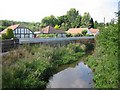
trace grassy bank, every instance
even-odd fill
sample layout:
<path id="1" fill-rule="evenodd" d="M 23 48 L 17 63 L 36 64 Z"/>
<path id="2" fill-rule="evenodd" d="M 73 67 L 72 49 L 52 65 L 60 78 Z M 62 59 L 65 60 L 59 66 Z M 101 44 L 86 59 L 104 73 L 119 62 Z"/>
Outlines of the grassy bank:
<path id="1" fill-rule="evenodd" d="M 87 45 L 87 48 L 86 45 L 74 44 L 69 44 L 68 46 L 56 47 L 45 46 L 41 45 L 37 45 L 31 46 L 27 45 L 20 47 L 16 50 L 12 51 L 7 54 L 3 56 L 2 57 L 3 71 L 2 76 L 3 84 L 3 88 L 22 88 L 20 87 L 27 88 L 40 88 L 45 89 L 47 83 L 50 76 L 52 76 L 57 70 L 55 69 L 61 65 L 68 64 L 76 61 L 85 54 L 85 51 L 89 51 L 88 50 L 90 46 L 91 45 Z"/>
<path id="2" fill-rule="evenodd" d="M 119 83 L 118 82 L 118 71 L 119 73 L 118 68 L 118 26 L 116 25 L 111 25 L 106 28 L 102 28 L 100 29 L 100 33 L 96 38 L 96 47 L 93 55 L 89 55 L 91 56 L 87 57 L 87 61 L 86 62 L 90 67 L 91 68 L 93 69 L 95 77 L 94 75 L 94 77 L 95 87 L 98 88 L 117 88 Z"/>

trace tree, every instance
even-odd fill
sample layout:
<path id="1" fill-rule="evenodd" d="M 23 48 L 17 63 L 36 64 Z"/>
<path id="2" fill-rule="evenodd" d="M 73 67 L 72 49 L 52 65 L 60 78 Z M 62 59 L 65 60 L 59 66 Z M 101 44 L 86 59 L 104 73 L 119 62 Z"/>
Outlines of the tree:
<path id="1" fill-rule="evenodd" d="M 71 27 L 67 24 L 69 23 L 62 23 L 61 27 L 60 28 L 60 29 L 65 30 L 65 31 L 69 29 Z"/>
<path id="2" fill-rule="evenodd" d="M 64 16 L 60 16 L 56 19 L 58 19 L 58 25 L 60 25 L 61 27 L 62 23 L 67 23 L 68 21 L 67 15 L 62 15 Z"/>
<path id="3" fill-rule="evenodd" d="M 92 28 L 94 28 L 94 22 L 92 17 L 89 22 L 89 29 Z"/>
<path id="4" fill-rule="evenodd" d="M 75 28 L 79 28 L 81 25 L 81 15 L 78 15 L 75 21 Z"/>
<path id="5" fill-rule="evenodd" d="M 68 24 L 70 25 L 70 29 L 71 28 L 79 27 L 81 19 L 81 16 L 79 15 L 79 11 L 78 11 L 74 8 L 72 8 L 68 11 L 67 12 Z"/>
<path id="6" fill-rule="evenodd" d="M 89 22 L 91 17 L 89 13 L 85 12 L 83 16 L 82 17 L 81 21 L 82 27 L 89 27 Z"/>
<path id="7" fill-rule="evenodd" d="M 56 29 L 60 29 L 60 25 L 55 25 L 54 29 L 55 28 Z"/>
<path id="8" fill-rule="evenodd" d="M 58 25 L 58 21 L 55 16 L 51 15 L 51 16 L 44 17 L 41 22 L 40 27 L 45 27 L 49 25 L 50 25 L 54 27 L 57 23 Z"/>
<path id="9" fill-rule="evenodd" d="M 94 26 L 94 28 L 98 28 L 98 23 L 99 22 L 95 21 Z"/>
<path id="10" fill-rule="evenodd" d="M 4 20 L 0 21 L 2 22 L 2 26 L 6 26 L 7 27 L 11 25 L 12 23 L 13 25 L 13 21 Z"/>
<path id="11" fill-rule="evenodd" d="M 9 28 L 8 28 L 6 32 L 6 38 L 9 39 L 14 38 L 13 30 Z"/>
<path id="12" fill-rule="evenodd" d="M 70 28 L 69 22 L 67 16 L 68 15 L 65 15 L 58 17 L 58 25 L 60 25 L 60 29 L 64 30 L 68 30 L 66 29 Z"/>

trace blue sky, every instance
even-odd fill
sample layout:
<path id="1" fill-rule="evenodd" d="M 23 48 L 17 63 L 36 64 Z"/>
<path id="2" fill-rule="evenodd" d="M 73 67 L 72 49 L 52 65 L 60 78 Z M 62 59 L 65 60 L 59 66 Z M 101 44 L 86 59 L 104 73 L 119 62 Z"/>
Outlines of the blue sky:
<path id="1" fill-rule="evenodd" d="M 115 18 L 115 16 L 114 12 L 117 12 L 118 10 L 118 1 L 120 0 L 0 0 L 0 20 L 8 20 L 23 21 L 38 22 L 42 21 L 40 20 L 46 16 L 52 15 L 56 16 L 60 16 L 66 14 L 66 13 L 70 8 L 74 8 L 79 11 L 79 12 L 82 16 L 84 13 L 85 12 L 89 12 L 92 17 L 93 17 L 94 21 L 97 20 L 99 22 L 103 22 L 103 18 L 105 17 L 106 18 L 106 22 L 108 22 L 113 18 Z"/>

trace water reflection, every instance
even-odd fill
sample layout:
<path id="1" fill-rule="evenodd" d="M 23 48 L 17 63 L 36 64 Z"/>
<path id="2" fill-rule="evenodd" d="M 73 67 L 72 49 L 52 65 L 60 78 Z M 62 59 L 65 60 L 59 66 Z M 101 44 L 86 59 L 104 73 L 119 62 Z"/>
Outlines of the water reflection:
<path id="1" fill-rule="evenodd" d="M 91 88 L 93 85 L 93 79 L 92 81 L 93 77 L 93 74 L 91 69 L 86 66 L 88 65 L 86 65 L 82 62 L 81 62 L 74 68 L 70 68 L 70 67 L 56 74 L 52 77 L 51 77 L 47 86 L 47 88 Z"/>

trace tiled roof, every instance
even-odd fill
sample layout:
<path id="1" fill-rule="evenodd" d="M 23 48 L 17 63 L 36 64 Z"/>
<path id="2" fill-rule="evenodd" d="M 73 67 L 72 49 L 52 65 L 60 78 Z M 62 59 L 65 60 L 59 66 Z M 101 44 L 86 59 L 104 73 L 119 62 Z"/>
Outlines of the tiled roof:
<path id="1" fill-rule="evenodd" d="M 67 31 L 65 32 L 68 33 L 75 34 L 82 33 L 83 30 L 88 30 L 93 34 L 97 34 L 95 33 L 99 32 L 99 29 L 95 29 L 91 28 L 92 29 L 84 28 L 71 28 Z"/>
<path id="2" fill-rule="evenodd" d="M 65 32 L 61 30 L 57 30 L 55 29 L 51 26 L 48 26 L 42 29 L 42 33 L 51 34 L 56 34 L 54 33 L 59 34 L 65 33 Z"/>
<path id="3" fill-rule="evenodd" d="M 13 30 L 17 28 L 18 26 L 19 28 L 19 24 L 15 24 L 17 25 L 12 25 L 8 27 L 1 32 L 0 33 L 6 33 L 7 29 L 9 28 Z"/>
<path id="4" fill-rule="evenodd" d="M 80 33 L 84 30 L 87 30 L 87 28 L 70 28 L 67 32 L 66 30 L 67 33 L 76 34 Z"/>
<path id="5" fill-rule="evenodd" d="M 99 32 L 99 29 L 95 29 L 91 28 L 92 29 L 89 29 L 92 34 L 97 34 L 95 33 Z"/>

